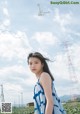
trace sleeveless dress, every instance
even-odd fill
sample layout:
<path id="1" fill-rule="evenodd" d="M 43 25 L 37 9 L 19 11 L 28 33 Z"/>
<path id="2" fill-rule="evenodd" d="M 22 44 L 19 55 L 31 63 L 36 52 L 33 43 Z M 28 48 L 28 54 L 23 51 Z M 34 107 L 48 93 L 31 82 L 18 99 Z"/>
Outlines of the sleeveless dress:
<path id="1" fill-rule="evenodd" d="M 39 78 L 35 86 L 34 87 L 34 97 L 33 95 L 34 103 L 34 114 L 45 114 L 46 102 L 46 97 L 45 96 L 44 91 L 39 81 Z M 52 83 L 52 93 L 54 106 L 53 107 L 53 113 L 51 114 L 66 114 L 65 110 L 64 109 L 58 96 L 57 95 L 54 85 L 54 80 Z"/>

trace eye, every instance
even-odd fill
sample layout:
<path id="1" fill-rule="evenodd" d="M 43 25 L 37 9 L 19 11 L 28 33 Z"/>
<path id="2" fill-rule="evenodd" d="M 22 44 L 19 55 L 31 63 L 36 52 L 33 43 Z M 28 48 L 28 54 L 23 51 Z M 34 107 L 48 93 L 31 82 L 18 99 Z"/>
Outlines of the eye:
<path id="1" fill-rule="evenodd" d="M 29 62 L 29 65 L 32 65 L 32 62 Z"/>
<path id="2" fill-rule="evenodd" d="M 38 64 L 37 60 L 35 63 L 36 64 Z"/>

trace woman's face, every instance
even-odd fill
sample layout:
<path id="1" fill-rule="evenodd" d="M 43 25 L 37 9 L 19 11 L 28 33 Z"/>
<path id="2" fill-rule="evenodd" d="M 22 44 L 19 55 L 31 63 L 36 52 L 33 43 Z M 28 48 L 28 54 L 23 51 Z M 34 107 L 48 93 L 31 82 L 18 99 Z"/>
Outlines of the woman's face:
<path id="1" fill-rule="evenodd" d="M 36 57 L 30 57 L 29 60 L 29 67 L 31 71 L 37 75 L 39 75 L 43 70 L 43 65 L 40 60 L 41 59 L 39 59 Z"/>

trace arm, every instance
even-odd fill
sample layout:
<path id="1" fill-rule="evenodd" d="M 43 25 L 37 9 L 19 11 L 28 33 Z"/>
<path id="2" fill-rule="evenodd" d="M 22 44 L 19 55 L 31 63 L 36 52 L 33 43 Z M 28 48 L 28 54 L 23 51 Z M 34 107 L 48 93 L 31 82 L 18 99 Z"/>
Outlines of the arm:
<path id="1" fill-rule="evenodd" d="M 44 91 L 46 98 L 47 104 L 46 105 L 45 114 L 52 114 L 53 108 L 53 104 L 52 91 L 51 84 L 52 86 L 52 81 L 48 73 L 42 73 L 40 78 L 40 82 L 44 90 Z"/>

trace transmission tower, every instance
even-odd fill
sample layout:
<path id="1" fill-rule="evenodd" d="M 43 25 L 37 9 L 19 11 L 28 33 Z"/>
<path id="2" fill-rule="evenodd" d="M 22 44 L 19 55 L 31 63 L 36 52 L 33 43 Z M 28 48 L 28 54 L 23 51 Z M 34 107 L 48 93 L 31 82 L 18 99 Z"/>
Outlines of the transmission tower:
<path id="1" fill-rule="evenodd" d="M 76 96 L 74 94 L 74 90 L 76 90 L 78 89 L 74 87 L 74 84 L 77 84 L 78 82 L 78 80 L 75 72 L 75 68 L 72 62 L 71 55 L 70 51 L 71 51 L 69 48 L 70 43 L 68 41 L 64 41 L 63 43 L 65 47 L 68 61 L 68 69 L 70 77 L 70 79 L 73 85 L 71 86 L 73 86 L 73 90 L 71 87 L 70 93 L 72 97 L 71 96 L 71 100 L 75 100 L 76 98 Z"/>
<path id="2" fill-rule="evenodd" d="M 39 9 L 38 16 L 44 16 L 46 14 L 51 13 L 48 11 L 43 11 L 39 3 L 37 5 Z"/>
<path id="3" fill-rule="evenodd" d="M 5 102 L 4 97 L 3 89 L 3 85 L 1 83 L 0 87 L 1 85 L 1 97 L 0 95 L 1 99 L 1 102 Z"/>

